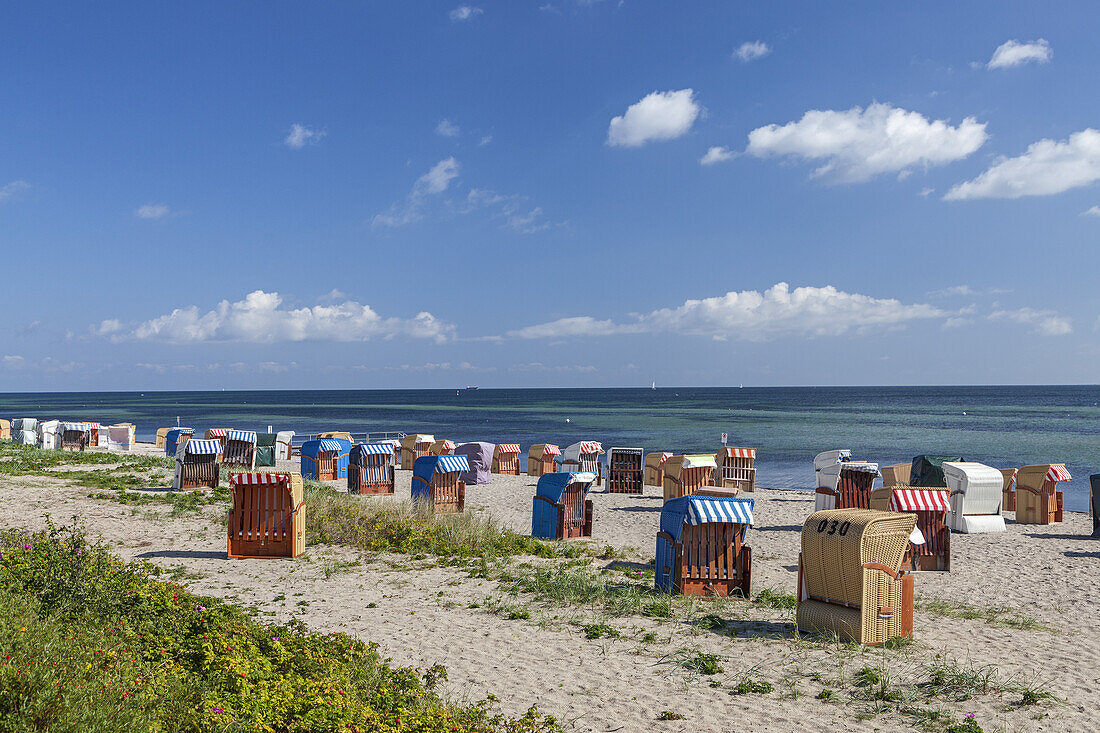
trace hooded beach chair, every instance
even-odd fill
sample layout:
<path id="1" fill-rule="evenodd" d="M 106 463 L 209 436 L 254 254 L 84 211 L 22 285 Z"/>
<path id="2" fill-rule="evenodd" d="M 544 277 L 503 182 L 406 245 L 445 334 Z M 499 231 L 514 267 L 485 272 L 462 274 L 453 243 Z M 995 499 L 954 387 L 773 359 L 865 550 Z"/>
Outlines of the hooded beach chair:
<path id="1" fill-rule="evenodd" d="M 1015 492 L 1016 476 L 1018 469 L 1013 468 L 1007 469 L 999 469 L 1003 477 L 1002 496 L 1002 511 L 1016 511 L 1016 496 Z"/>
<path id="2" fill-rule="evenodd" d="M 950 571 L 950 542 L 951 532 L 948 522 L 950 507 L 948 491 L 944 489 L 925 487 L 913 487 L 895 485 L 874 490 L 871 495 L 870 508 L 875 510 L 913 513 L 917 518 L 916 527 L 903 560 L 903 566 L 912 571 Z"/>
<path id="3" fill-rule="evenodd" d="M 190 438 L 176 452 L 176 456 L 173 489 L 181 490 L 205 487 L 217 488 L 219 480 L 221 446 L 220 441 Z"/>
<path id="4" fill-rule="evenodd" d="M 682 496 L 692 494 L 702 487 L 714 486 L 714 473 L 717 466 L 713 456 L 707 455 L 691 454 L 693 455 L 674 455 L 666 460 L 664 466 L 664 480 L 663 493 L 665 501 Z"/>
<path id="5" fill-rule="evenodd" d="M 305 514 L 303 484 L 299 481 L 293 481 L 290 474 L 247 472 L 230 475 L 232 503 L 228 519 L 228 558 L 295 558 L 305 550 Z"/>
<path id="6" fill-rule="evenodd" d="M 521 475 L 519 458 L 520 448 L 520 444 L 497 444 L 494 450 L 491 468 L 492 473 L 504 475 Z"/>
<path id="7" fill-rule="evenodd" d="M 1093 521 L 1093 528 L 1092 537 L 1096 538 L 1100 536 L 1100 474 L 1094 474 L 1090 476 L 1090 511 Z"/>
<path id="8" fill-rule="evenodd" d="M 157 428 L 155 443 L 154 447 L 158 449 L 164 449 L 166 441 L 167 433 L 172 429 L 167 427 Z"/>
<path id="9" fill-rule="evenodd" d="M 322 438 L 330 438 L 348 441 L 349 443 L 353 442 L 351 433 L 346 431 L 327 431 L 322 433 L 317 437 Z"/>
<path id="10" fill-rule="evenodd" d="M 546 473 L 551 473 L 555 472 L 555 458 L 561 455 L 560 449 L 557 445 L 551 444 L 535 444 L 530 447 L 528 451 L 527 476 L 535 477 L 540 476 Z"/>
<path id="11" fill-rule="evenodd" d="M 394 447 L 391 442 L 365 444 L 361 442 L 351 448 L 347 476 L 347 489 L 349 494 L 375 495 L 380 494 L 393 494 L 395 490 L 394 469 L 393 461 Z"/>
<path id="12" fill-rule="evenodd" d="M 412 470 L 417 458 L 428 455 L 428 452 L 434 440 L 434 436 L 425 434 L 410 434 L 401 439 L 401 470 Z"/>
<path id="13" fill-rule="evenodd" d="M 900 570 L 917 518 L 913 513 L 884 512 L 867 509 L 838 509 L 813 512 L 805 522 L 801 535 L 798 588 L 797 625 L 799 630 L 835 634 L 844 640 L 867 645 L 880 645 L 894 638 L 912 637 L 914 591 L 913 576 Z"/>
<path id="14" fill-rule="evenodd" d="M 276 460 L 291 460 L 293 456 L 293 447 L 292 442 L 295 435 L 295 431 L 279 431 L 276 433 L 275 454 Z"/>
<path id="15" fill-rule="evenodd" d="M 12 423 L 12 442 L 19 445 L 36 446 L 38 439 L 38 420 L 34 418 L 15 419 Z"/>
<path id="16" fill-rule="evenodd" d="M 590 472 L 597 475 L 596 485 L 600 485 L 602 481 L 602 465 L 599 458 L 604 452 L 601 442 L 595 441 L 580 441 L 566 447 L 562 452 L 560 460 L 560 470 L 564 472 Z"/>
<path id="17" fill-rule="evenodd" d="M 1021 467 L 1017 474 L 1017 485 L 1016 524 L 1048 524 L 1063 522 L 1063 493 L 1057 490 L 1057 482 L 1073 480 L 1064 464 L 1039 464 Z"/>
<path id="18" fill-rule="evenodd" d="M 884 488 L 896 486 L 908 486 L 912 469 L 912 462 L 889 465 L 881 468 L 882 479 Z"/>
<path id="19" fill-rule="evenodd" d="M 877 463 L 849 460 L 823 467 L 820 475 L 827 485 L 817 487 L 815 494 L 815 510 L 855 508 L 869 508 L 871 491 L 875 488 L 875 482 L 880 476 Z M 836 487 L 831 489 L 829 485 Z"/>
<path id="20" fill-rule="evenodd" d="M 952 531 L 971 534 L 1005 532 L 1005 523 L 1001 512 L 1003 496 L 1003 476 L 1000 471 L 980 463 L 947 461 L 941 464 L 942 474 L 950 495 L 950 506 L 949 525 Z"/>
<path id="21" fill-rule="evenodd" d="M 351 446 L 349 441 L 336 438 L 323 438 L 307 441 L 302 445 L 300 463 L 302 477 L 320 481 L 335 481 L 347 478 L 349 457 Z"/>
<path id="22" fill-rule="evenodd" d="M 943 455 L 919 455 L 912 460 L 908 485 L 915 487 L 929 487 L 942 488 L 947 487 L 943 465 L 948 462 L 960 463 L 965 462 L 963 458 Z"/>
<path id="23" fill-rule="evenodd" d="M 468 470 L 459 477 L 466 486 L 490 484 L 491 480 L 491 465 L 495 447 L 492 443 L 474 441 L 457 445 L 453 454 L 466 456 L 469 466 Z"/>
<path id="24" fill-rule="evenodd" d="M 4 419 L 0 419 L 0 440 L 8 441 L 12 440 L 11 421 Z"/>
<path id="25" fill-rule="evenodd" d="M 164 449 L 166 457 L 174 457 L 177 453 L 181 445 L 191 438 L 195 432 L 193 428 L 177 428 L 169 431 L 166 436 Z"/>
<path id="26" fill-rule="evenodd" d="M 128 451 L 132 450 L 135 440 L 135 432 L 132 424 L 123 423 L 110 426 L 107 428 L 108 438 L 108 451 L 115 452 Z"/>
<path id="27" fill-rule="evenodd" d="M 657 590 L 673 594 L 719 596 L 739 595 L 749 599 L 751 590 L 751 550 L 744 542 L 747 529 L 753 522 L 754 499 L 734 497 L 731 489 L 705 488 L 699 493 L 666 500 L 662 508 L 656 543 L 655 586 Z"/>
<path id="28" fill-rule="evenodd" d="M 232 466 L 251 470 L 255 468 L 256 449 L 258 440 L 257 433 L 250 431 L 228 430 L 226 436 L 222 462 L 227 467 Z"/>
<path id="29" fill-rule="evenodd" d="M 226 442 L 226 437 L 229 431 L 229 428 L 212 428 L 205 430 L 204 439 L 209 440 L 216 440 L 221 444 L 223 452 Z"/>
<path id="30" fill-rule="evenodd" d="M 45 450 L 55 450 L 60 448 L 60 429 L 61 423 L 57 420 L 47 420 L 49 421 L 40 422 L 38 428 L 38 448 Z"/>
<path id="31" fill-rule="evenodd" d="M 661 487 L 663 491 L 664 480 L 664 466 L 668 458 L 672 457 L 673 454 L 669 452 L 653 452 L 646 455 L 643 478 L 645 485 Z"/>
<path id="32" fill-rule="evenodd" d="M 270 468 L 276 466 L 276 451 L 277 433 L 268 432 L 264 433 L 257 432 L 256 436 L 255 461 L 254 466 L 257 468 L 266 467 Z"/>
<path id="33" fill-rule="evenodd" d="M 755 462 L 756 452 L 755 448 L 733 447 L 724 447 L 714 456 L 717 465 L 715 485 L 727 488 L 734 488 L 741 492 L 755 492 Z"/>
<path id="34" fill-rule="evenodd" d="M 417 459 L 413 467 L 411 494 L 413 501 L 426 504 L 432 511 L 440 513 L 456 513 L 464 511 L 465 485 L 460 479 L 461 474 L 469 470 L 469 465 L 465 455 L 440 455 L 438 456 L 424 456 Z"/>
<path id="35" fill-rule="evenodd" d="M 593 502 L 586 498 L 597 476 L 591 472 L 556 472 L 542 475 L 538 480 L 533 501 L 532 537 L 550 539 L 568 539 L 592 536 Z"/>
<path id="36" fill-rule="evenodd" d="M 608 463 L 607 486 L 609 493 L 617 493 L 640 494 L 644 493 L 643 481 L 644 473 L 643 448 L 630 448 L 612 447 L 608 454 Z"/>
<path id="37" fill-rule="evenodd" d="M 60 441 L 59 448 L 63 450 L 84 452 L 88 434 L 88 428 L 86 424 L 82 423 L 70 423 L 66 422 L 60 424 L 59 428 L 60 432 Z"/>
<path id="38" fill-rule="evenodd" d="M 441 439 L 433 441 L 428 451 L 428 455 L 454 455 L 456 444 L 452 441 L 447 439 Z"/>

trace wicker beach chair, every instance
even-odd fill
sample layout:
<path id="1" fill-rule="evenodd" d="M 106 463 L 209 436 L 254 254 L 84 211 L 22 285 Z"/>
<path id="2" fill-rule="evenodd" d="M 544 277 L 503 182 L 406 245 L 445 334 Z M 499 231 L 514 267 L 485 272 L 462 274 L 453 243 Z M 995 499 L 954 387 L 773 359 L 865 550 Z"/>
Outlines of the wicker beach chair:
<path id="1" fill-rule="evenodd" d="M 967 462 L 961 457 L 938 455 L 919 455 L 914 458 L 911 464 L 911 470 L 907 484 L 914 487 L 927 487 L 942 488 L 946 487 L 944 464 L 950 462 L 954 463 Z"/>
<path id="2" fill-rule="evenodd" d="M 551 473 L 555 472 L 555 457 L 560 456 L 561 452 L 559 446 L 552 444 L 535 444 L 530 447 L 528 451 L 527 476 L 535 477 L 540 476 L 546 473 Z"/>
<path id="3" fill-rule="evenodd" d="M 712 455 L 675 455 L 667 459 L 664 465 L 664 481 L 663 492 L 665 501 L 694 493 L 700 488 L 714 485 L 714 473 L 717 465 Z"/>
<path id="4" fill-rule="evenodd" d="M 264 473 L 249 472 L 232 474 L 230 478 L 232 504 L 228 519 L 228 558 L 295 558 L 305 549 L 305 513 L 303 487 L 300 478 L 296 483 L 288 473 Z"/>
<path id="5" fill-rule="evenodd" d="M 1090 511 L 1093 521 L 1093 528 L 1092 537 L 1096 538 L 1100 536 L 1100 474 L 1092 474 L 1090 477 Z"/>
<path id="6" fill-rule="evenodd" d="M 1058 482 L 1073 480 L 1064 464 L 1039 464 L 1021 467 L 1017 474 L 1017 497 L 1016 524 L 1048 524 L 1063 522 L 1063 493 L 1057 489 Z"/>
<path id="7" fill-rule="evenodd" d="M 322 438 L 329 438 L 343 440 L 347 441 L 351 444 L 352 440 L 351 433 L 346 431 L 327 431 L 322 433 L 317 437 Z"/>
<path id="8" fill-rule="evenodd" d="M 950 542 L 951 532 L 947 522 L 950 509 L 948 490 L 943 489 L 897 485 L 873 490 L 870 500 L 870 508 L 874 510 L 912 513 L 917 517 L 916 526 L 921 536 L 916 539 L 912 539 L 903 559 L 903 566 L 910 571 L 950 571 Z"/>
<path id="9" fill-rule="evenodd" d="M 155 443 L 154 447 L 158 449 L 164 449 L 166 441 L 167 433 L 172 429 L 167 427 L 157 428 Z"/>
<path id="10" fill-rule="evenodd" d="M 34 418 L 20 418 L 12 421 L 12 442 L 18 445 L 22 445 L 33 446 L 37 444 L 38 436 L 38 420 Z"/>
<path id="11" fill-rule="evenodd" d="M 644 473 L 643 448 L 630 448 L 612 447 L 608 454 L 607 488 L 609 493 L 617 493 L 640 494 L 644 493 L 643 481 Z"/>
<path id="12" fill-rule="evenodd" d="M 653 452 L 646 455 L 643 479 L 645 485 L 660 487 L 663 491 L 664 481 L 664 466 L 668 458 L 672 457 L 673 454 L 669 452 Z"/>
<path id="13" fill-rule="evenodd" d="M 428 451 L 428 455 L 453 455 L 455 450 L 456 444 L 455 442 L 448 439 L 438 439 L 433 441 Z"/>
<path id="14" fill-rule="evenodd" d="M 508 475 L 521 475 L 519 456 L 520 450 L 520 444 L 498 444 L 495 446 L 491 468 L 491 472 L 495 474 Z"/>
<path id="15" fill-rule="evenodd" d="M 880 645 L 893 638 L 912 637 L 914 588 L 912 576 L 901 571 L 901 564 L 917 519 L 915 514 L 877 511 L 868 509 L 840 509 L 814 512 L 805 522 L 801 536 L 797 619 L 798 629 L 836 634 L 843 639 L 866 645 Z"/>
<path id="16" fill-rule="evenodd" d="M 293 457 L 293 447 L 292 443 L 295 435 L 295 431 L 279 431 L 276 433 L 275 454 L 276 460 L 291 460 Z"/>
<path id="17" fill-rule="evenodd" d="M 37 444 L 40 449 L 47 450 L 56 450 L 60 448 L 60 441 L 61 437 L 60 432 L 61 424 L 59 420 L 50 420 L 38 423 L 38 429 Z"/>
<path id="18" fill-rule="evenodd" d="M 880 476 L 877 463 L 850 460 L 824 467 L 820 475 L 827 485 L 819 486 L 815 493 L 815 510 L 858 508 L 870 508 L 870 495 L 876 481 Z"/>
<path id="19" fill-rule="evenodd" d="M 206 440 L 217 440 L 220 444 L 224 452 L 226 437 L 229 431 L 229 428 L 210 428 L 205 431 L 204 438 Z"/>
<path id="20" fill-rule="evenodd" d="M 226 436 L 222 462 L 227 468 L 231 466 L 251 470 L 255 468 L 256 449 L 258 440 L 257 433 L 251 431 L 229 430 Z"/>
<path id="21" fill-rule="evenodd" d="M 971 534 L 1005 532 L 1005 523 L 1001 511 L 1003 496 L 1003 476 L 1000 471 L 980 463 L 948 461 L 941 464 L 941 471 L 950 494 L 951 511 L 949 517 L 949 525 L 952 531 Z"/>
<path id="22" fill-rule="evenodd" d="M 135 432 L 132 424 L 123 423 L 107 427 L 108 439 L 108 451 L 112 452 L 131 451 L 135 441 Z"/>
<path id="23" fill-rule="evenodd" d="M 11 421 L 4 419 L 0 419 L 0 441 L 11 441 L 12 439 Z"/>
<path id="24" fill-rule="evenodd" d="M 422 502 L 436 513 L 457 513 L 464 511 L 465 485 L 460 478 L 461 474 L 469 470 L 469 463 L 464 455 L 440 455 L 419 457 L 414 464 L 411 493 L 414 502 Z"/>
<path id="25" fill-rule="evenodd" d="M 586 498 L 597 476 L 591 472 L 558 472 L 544 474 L 539 478 L 533 503 L 532 522 L 532 536 L 547 539 L 568 539 L 592 536 L 593 502 Z"/>
<path id="26" fill-rule="evenodd" d="M 85 450 L 88 430 L 86 425 L 82 423 L 61 423 L 60 428 L 60 443 L 59 448 L 63 450 L 78 452 L 82 452 Z"/>
<path id="27" fill-rule="evenodd" d="M 1013 468 L 1007 469 L 999 469 L 1003 477 L 1002 492 L 1002 511 L 1016 511 L 1016 495 L 1015 491 L 1016 477 L 1018 469 Z"/>
<path id="28" fill-rule="evenodd" d="M 393 463 L 394 447 L 391 442 L 366 444 L 360 443 L 351 448 L 347 476 L 347 489 L 349 494 L 375 495 L 380 494 L 393 494 L 395 489 L 394 467 Z"/>
<path id="29" fill-rule="evenodd" d="M 419 434 L 410 434 L 401 439 L 401 470 L 412 470 L 417 458 L 428 455 L 429 448 L 435 440 L 433 435 Z"/>
<path id="30" fill-rule="evenodd" d="M 220 457 L 221 445 L 219 441 L 192 438 L 183 443 L 176 452 L 176 457 L 173 488 L 179 490 L 207 487 L 216 488 L 219 481 Z"/>
<path id="31" fill-rule="evenodd" d="M 347 478 L 349 456 L 351 448 L 351 442 L 337 438 L 322 438 L 304 442 L 301 448 L 300 461 L 302 477 L 320 481 L 336 481 Z"/>
<path id="32" fill-rule="evenodd" d="M 741 492 L 755 492 L 755 462 L 756 452 L 755 448 L 733 447 L 723 447 L 715 456 L 717 467 L 715 484 L 727 488 L 734 488 Z"/>
<path id="33" fill-rule="evenodd" d="M 176 456 L 179 449 L 184 444 L 193 436 L 195 432 L 193 428 L 177 428 L 169 431 L 166 436 L 164 449 L 166 457 L 172 457 Z"/>
<path id="34" fill-rule="evenodd" d="M 732 489 L 709 488 L 697 494 L 683 496 L 666 501 L 662 508 L 656 543 L 655 586 L 657 590 L 673 594 L 719 596 L 739 595 L 749 599 L 751 590 L 751 550 L 744 542 L 747 529 L 753 522 L 754 499 L 732 497 Z"/>
<path id="35" fill-rule="evenodd" d="M 912 463 L 908 462 L 889 465 L 881 468 L 883 487 L 887 488 L 895 486 L 908 486 L 912 468 Z"/>
<path id="36" fill-rule="evenodd" d="M 596 486 L 601 485 L 603 476 L 602 464 L 599 458 L 604 452 L 602 445 L 599 441 L 581 441 L 570 445 L 563 449 L 560 459 L 560 472 L 589 472 L 597 475 Z"/>

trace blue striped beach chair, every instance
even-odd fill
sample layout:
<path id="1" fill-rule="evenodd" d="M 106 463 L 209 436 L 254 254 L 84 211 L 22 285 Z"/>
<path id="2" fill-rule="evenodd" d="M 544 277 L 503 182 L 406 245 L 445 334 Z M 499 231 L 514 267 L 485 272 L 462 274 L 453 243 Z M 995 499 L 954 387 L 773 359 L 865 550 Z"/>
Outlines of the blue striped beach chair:
<path id="1" fill-rule="evenodd" d="M 366 444 L 360 442 L 350 450 L 347 484 L 348 494 L 393 494 L 395 490 L 394 479 L 394 446 L 391 442 Z"/>
<path id="2" fill-rule="evenodd" d="M 301 448 L 301 475 L 305 478 L 321 481 L 335 481 L 347 478 L 349 458 L 351 447 L 350 441 L 336 438 L 322 438 L 304 442 Z"/>
<path id="3" fill-rule="evenodd" d="M 532 525 L 532 537 L 551 539 L 567 539 L 592 536 L 593 502 L 587 499 L 588 493 L 597 477 L 594 472 L 556 472 L 542 475 L 538 481 L 533 502 Z"/>
<path id="4" fill-rule="evenodd" d="M 753 521 L 754 499 L 734 498 L 732 490 L 705 488 L 697 493 L 670 499 L 663 504 L 656 544 L 655 585 L 658 590 L 674 594 L 750 597 L 751 565 L 751 549 L 744 544 L 746 531 Z"/>
<path id="5" fill-rule="evenodd" d="M 411 495 L 414 502 L 423 503 L 433 511 L 444 513 L 456 513 L 464 511 L 465 485 L 459 477 L 470 469 L 466 455 L 438 455 L 418 457 L 413 465 Z"/>

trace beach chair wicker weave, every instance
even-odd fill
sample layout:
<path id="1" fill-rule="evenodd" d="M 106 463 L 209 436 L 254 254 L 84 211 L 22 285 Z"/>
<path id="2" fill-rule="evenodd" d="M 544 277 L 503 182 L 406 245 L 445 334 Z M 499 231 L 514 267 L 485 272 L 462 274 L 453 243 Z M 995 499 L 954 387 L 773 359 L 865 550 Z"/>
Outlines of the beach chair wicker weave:
<path id="1" fill-rule="evenodd" d="M 712 455 L 675 455 L 666 460 L 664 466 L 664 483 L 663 492 L 665 501 L 675 498 L 695 493 L 700 488 L 708 486 L 714 486 L 714 472 L 717 465 Z"/>
<path id="2" fill-rule="evenodd" d="M 597 476 L 590 472 L 557 472 L 545 474 L 539 477 L 533 502 L 532 521 L 532 537 L 551 539 L 568 539 L 592 536 L 593 502 L 586 497 Z"/>
<path id="3" fill-rule="evenodd" d="M 661 487 L 663 490 L 664 480 L 664 464 L 673 454 L 669 452 L 653 452 L 646 455 L 645 459 L 644 480 L 645 485 Z"/>
<path id="4" fill-rule="evenodd" d="M 11 421 L 4 419 L 0 419 L 0 440 L 6 441 L 10 441 L 12 438 L 11 425 Z"/>
<path id="5" fill-rule="evenodd" d="M 747 529 L 753 522 L 754 499 L 734 498 L 731 490 L 721 489 L 702 490 L 709 493 L 688 495 L 668 500 L 663 504 L 656 543 L 655 589 L 669 593 L 688 595 L 729 596 L 734 594 L 749 599 L 751 588 L 751 549 L 743 543 Z"/>
<path id="6" fill-rule="evenodd" d="M 797 620 L 799 629 L 835 633 L 843 639 L 866 645 L 881 645 L 892 638 L 912 636 L 913 576 L 899 571 L 917 516 L 907 513 L 883 512 L 867 509 L 841 509 L 814 512 L 805 522 L 801 537 L 800 572 Z"/>
<path id="7" fill-rule="evenodd" d="M 1016 524 L 1049 524 L 1063 521 L 1063 493 L 1057 490 L 1057 482 L 1073 480 L 1064 464 L 1039 464 L 1021 467 L 1017 473 Z"/>
<path id="8" fill-rule="evenodd" d="M 551 473 L 555 472 L 555 457 L 560 456 L 561 452 L 560 448 L 556 445 L 552 444 L 535 444 L 530 447 L 528 451 L 527 476 L 535 477 L 540 476 L 546 473 Z"/>
<path id="9" fill-rule="evenodd" d="M 912 463 L 900 463 L 887 466 L 881 468 L 884 488 L 896 486 L 908 486 L 910 476 L 912 468 Z"/>
<path id="10" fill-rule="evenodd" d="M 303 489 L 301 478 L 296 481 L 288 473 L 263 473 L 249 472 L 230 475 L 232 502 L 228 520 L 228 558 L 292 558 L 302 554 L 305 546 L 305 513 Z"/>
<path id="11" fill-rule="evenodd" d="M 403 437 L 401 441 L 401 458 L 400 469 L 412 471 L 417 458 L 428 455 L 431 446 L 435 439 L 433 435 L 421 434 L 410 434 Z"/>
<path id="12" fill-rule="evenodd" d="M 724 447 L 714 456 L 717 465 L 715 485 L 727 488 L 734 488 L 741 492 L 755 492 L 755 465 L 756 450 L 752 448 L 734 447 Z"/>
<path id="13" fill-rule="evenodd" d="M 441 455 L 439 456 L 424 456 L 417 459 L 413 467 L 411 494 L 413 502 L 422 502 L 434 512 L 445 513 L 458 513 L 464 511 L 465 485 L 460 479 L 460 475 L 469 470 L 469 464 L 465 455 Z"/>
<path id="14" fill-rule="evenodd" d="M 607 487 L 609 493 L 623 493 L 640 494 L 644 493 L 643 484 L 644 463 L 643 458 L 643 448 L 629 448 L 611 447 L 608 456 L 608 466 Z"/>
<path id="15" fill-rule="evenodd" d="M 455 450 L 456 445 L 455 442 L 447 439 L 440 439 L 432 442 L 427 455 L 453 455 Z"/>
<path id="16" fill-rule="evenodd" d="M 498 444 L 495 446 L 491 468 L 491 472 L 495 474 L 510 475 L 521 475 L 519 458 L 520 448 L 519 444 Z"/>
<path id="17" fill-rule="evenodd" d="M 171 428 L 163 427 L 165 428 L 158 428 L 156 434 L 155 445 L 154 447 L 158 449 L 164 449 L 166 441 L 167 434 Z"/>
<path id="18" fill-rule="evenodd" d="M 360 444 L 351 447 L 347 477 L 347 489 L 349 494 L 362 494 L 366 495 L 391 494 L 395 493 L 394 468 L 393 463 L 394 445 L 388 443 Z"/>
<path id="19" fill-rule="evenodd" d="M 1016 476 L 1018 469 L 1014 468 L 998 469 L 1002 475 L 1002 511 L 1015 511 L 1016 507 L 1016 496 L 1015 492 Z"/>

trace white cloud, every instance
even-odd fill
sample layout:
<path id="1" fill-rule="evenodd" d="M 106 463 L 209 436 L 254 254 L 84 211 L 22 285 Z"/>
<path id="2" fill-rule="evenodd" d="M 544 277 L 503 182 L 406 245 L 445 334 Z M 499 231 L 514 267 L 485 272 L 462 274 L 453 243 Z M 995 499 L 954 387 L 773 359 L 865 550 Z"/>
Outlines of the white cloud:
<path id="1" fill-rule="evenodd" d="M 658 309 L 647 314 L 635 316 L 633 321 L 622 323 L 585 316 L 561 319 L 508 332 L 508 336 L 525 339 L 559 338 L 573 336 L 602 336 L 618 334 L 669 333 L 687 334 L 721 339 L 735 338 L 753 341 L 764 341 L 788 335 L 827 336 L 899 327 L 911 321 L 947 317 L 950 313 L 927 304 L 904 304 L 894 299 L 880 299 L 860 294 L 847 293 L 832 287 L 801 287 L 791 290 L 788 284 L 781 282 L 762 293 L 755 291 L 732 291 L 722 296 L 688 301 L 675 308 Z"/>
<path id="2" fill-rule="evenodd" d="M 468 21 L 479 15 L 483 14 L 484 11 L 478 7 L 467 5 L 462 5 L 455 8 L 448 13 L 451 20 L 455 22 Z"/>
<path id="3" fill-rule="evenodd" d="M 709 166 L 721 162 L 728 161 L 736 157 L 737 153 L 725 147 L 719 146 L 714 146 L 709 148 L 707 152 L 699 160 L 700 164 L 704 166 Z"/>
<path id="4" fill-rule="evenodd" d="M 1035 310 L 1027 307 L 1014 310 L 1000 310 L 992 312 L 987 318 L 996 321 L 1005 320 L 1024 325 L 1032 326 L 1033 332 L 1043 335 L 1056 336 L 1072 334 L 1072 325 L 1070 319 L 1062 316 L 1053 310 Z"/>
<path id="5" fill-rule="evenodd" d="M 1028 196 L 1053 195 L 1100 180 L 1100 131 L 1088 128 L 1070 135 L 1068 139 L 1060 141 L 1044 139 L 1030 145 L 1025 153 L 1014 158 L 1000 158 L 987 170 L 974 179 L 954 185 L 945 196 L 945 200 L 961 200 L 983 198 L 1004 198 L 1013 199 Z"/>
<path id="6" fill-rule="evenodd" d="M 428 197 L 444 192 L 459 174 L 461 166 L 454 157 L 448 157 L 435 165 L 415 182 L 403 205 L 399 206 L 395 204 L 388 212 L 377 214 L 372 221 L 373 226 L 380 226 L 398 227 L 417 221 L 423 217 L 423 208 Z"/>
<path id="7" fill-rule="evenodd" d="M 30 184 L 22 180 L 16 180 L 2 186 L 0 186 L 0 203 L 12 197 L 21 192 L 30 188 Z"/>
<path id="8" fill-rule="evenodd" d="M 169 207 L 165 204 L 146 204 L 138 208 L 134 211 L 134 215 L 143 219 L 159 219 L 167 216 L 170 212 Z"/>
<path id="9" fill-rule="evenodd" d="M 430 339 L 441 343 L 453 338 L 455 327 L 424 311 L 409 319 L 382 317 L 369 306 L 350 300 L 339 303 L 292 309 L 282 306 L 283 299 L 278 293 L 256 290 L 235 303 L 224 300 L 208 311 L 202 313 L 197 306 L 188 306 L 146 321 L 126 326 L 116 319 L 104 320 L 96 330 L 99 335 L 106 335 L 116 342 L 125 340 L 160 341 L 172 343 L 223 342 L 271 343 L 282 342 L 319 341 L 355 342 L 399 336 Z"/>
<path id="10" fill-rule="evenodd" d="M 474 188 L 469 191 L 466 198 L 456 209 L 457 213 L 467 214 L 479 209 L 487 211 L 492 219 L 503 219 L 503 226 L 519 233 L 529 234 L 548 229 L 554 226 L 562 226 L 562 223 L 553 223 L 545 218 L 543 210 L 540 206 L 529 207 L 527 196 L 502 194 L 491 190 Z"/>
<path id="11" fill-rule="evenodd" d="M 1085 216 L 1100 217 L 1100 206 L 1094 205 L 1081 213 L 1081 216 Z"/>
<path id="12" fill-rule="evenodd" d="M 921 197 L 925 198 L 929 197 L 933 192 L 934 194 L 935 189 L 931 187 L 925 187 L 918 193 Z"/>
<path id="13" fill-rule="evenodd" d="M 688 132 L 702 110 L 694 99 L 694 91 L 688 88 L 675 91 L 653 92 L 629 107 L 624 115 L 614 117 L 609 124 L 607 144 L 612 146 L 638 147 L 648 142 L 678 138 Z"/>
<path id="14" fill-rule="evenodd" d="M 493 139 L 492 135 L 485 135 L 481 137 L 479 142 L 479 146 L 483 146 L 487 145 L 491 143 Z"/>
<path id="15" fill-rule="evenodd" d="M 756 40 L 757 41 L 746 42 L 742 44 L 733 52 L 733 56 L 746 63 L 763 57 L 769 54 L 772 50 L 764 41 Z"/>
<path id="16" fill-rule="evenodd" d="M 291 149 L 300 149 L 307 145 L 319 142 L 326 134 L 324 131 L 318 131 L 303 125 L 295 123 L 284 140 L 284 144 Z"/>
<path id="17" fill-rule="evenodd" d="M 451 138 L 456 137 L 460 134 L 460 130 L 459 126 L 444 117 L 438 124 L 435 130 L 436 133 L 442 136 Z"/>
<path id="18" fill-rule="evenodd" d="M 845 111 L 809 110 L 798 122 L 760 127 L 750 132 L 747 152 L 758 157 L 774 155 L 799 157 L 825 163 L 814 171 L 814 176 L 837 182 L 861 182 L 883 173 L 900 172 L 915 166 L 937 166 L 965 158 L 981 147 L 987 139 L 986 126 L 970 116 L 954 127 L 942 120 L 929 120 L 919 113 L 898 108 L 882 103 L 873 103 L 865 109 L 857 107 Z"/>
<path id="19" fill-rule="evenodd" d="M 25 364 L 25 358 L 20 355 L 3 355 L 2 360 L 4 366 L 15 369 L 22 368 Z"/>
<path id="20" fill-rule="evenodd" d="M 1014 67 L 1033 62 L 1038 63 L 1047 63 L 1051 60 L 1053 53 L 1049 43 L 1043 38 L 1035 41 L 1023 42 L 1015 40 L 1009 40 L 998 47 L 986 65 L 987 69 L 998 69 Z"/>

